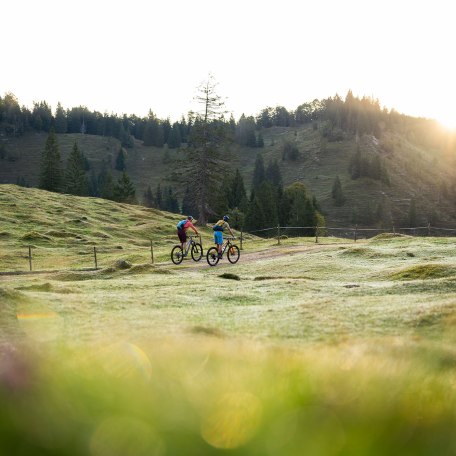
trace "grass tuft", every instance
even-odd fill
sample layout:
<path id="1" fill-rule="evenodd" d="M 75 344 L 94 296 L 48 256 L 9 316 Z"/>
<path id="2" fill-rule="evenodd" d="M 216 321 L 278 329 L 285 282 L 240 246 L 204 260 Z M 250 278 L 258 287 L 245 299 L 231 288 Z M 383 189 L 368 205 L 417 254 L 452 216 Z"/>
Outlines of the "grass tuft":
<path id="1" fill-rule="evenodd" d="M 412 280 L 435 279 L 447 277 L 452 276 L 456 274 L 456 269 L 455 267 L 443 264 L 421 264 L 408 267 L 392 273 L 388 276 L 393 280 Z"/>
<path id="2" fill-rule="evenodd" d="M 220 329 L 211 327 L 203 326 L 193 326 L 190 331 L 191 333 L 196 334 L 200 334 L 204 335 L 217 337 L 220 338 L 225 337 L 225 335 Z"/>
<path id="3" fill-rule="evenodd" d="M 224 274 L 220 274 L 218 277 L 225 279 L 236 280 L 238 281 L 242 279 L 237 275 L 232 273 L 222 273 Z"/>

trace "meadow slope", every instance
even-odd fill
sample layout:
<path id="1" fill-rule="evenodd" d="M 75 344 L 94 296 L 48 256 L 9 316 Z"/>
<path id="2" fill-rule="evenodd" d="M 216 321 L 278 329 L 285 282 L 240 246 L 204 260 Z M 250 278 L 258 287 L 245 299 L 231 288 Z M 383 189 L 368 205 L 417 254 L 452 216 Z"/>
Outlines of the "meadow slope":
<path id="1" fill-rule="evenodd" d="M 56 271 L 30 275 L 0 275 L 0 449 L 6 454 L 57 454 L 80 455 L 219 454 L 228 451 L 235 455 L 366 454 L 453 454 L 456 450 L 454 434 L 456 397 L 456 353 L 454 349 L 456 317 L 456 252 L 453 239 L 382 235 L 367 241 L 355 242 L 332 238 L 290 238 L 277 245 L 276 240 L 246 239 L 239 263 L 231 265 L 224 258 L 216 268 L 189 260 L 177 267 L 168 260 L 173 242 L 176 215 L 94 199 L 86 199 L 9 186 L 0 186 L 1 262 L 18 271 L 28 264 L 22 252 L 33 239 L 35 252 L 44 251 L 43 258 L 57 253 L 62 262 L 49 265 Z M 105 242 L 99 270 L 84 270 L 83 251 Z M 149 245 L 151 235 L 156 242 L 156 263 L 151 264 Z M 210 231 L 203 229 L 204 246 L 210 244 Z"/>

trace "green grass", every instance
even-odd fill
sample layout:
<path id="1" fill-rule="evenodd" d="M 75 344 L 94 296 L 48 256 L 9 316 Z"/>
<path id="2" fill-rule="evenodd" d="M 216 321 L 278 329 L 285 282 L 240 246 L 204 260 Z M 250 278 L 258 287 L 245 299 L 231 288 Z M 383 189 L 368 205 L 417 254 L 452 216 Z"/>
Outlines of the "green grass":
<path id="1" fill-rule="evenodd" d="M 35 253 L 45 252 L 52 270 L 63 265 L 62 272 L 0 277 L 0 454 L 118 455 L 181 454 L 291 455 L 312 454 L 405 454 L 422 455 L 456 453 L 455 429 L 456 319 L 456 253 L 453 239 L 380 236 L 369 241 L 354 242 L 335 238 L 307 239 L 262 240 L 249 236 L 236 266 L 224 259 L 215 267 L 189 260 L 177 267 L 169 261 L 176 217 L 170 214 L 93 199 L 85 199 L 9 186 L 0 186 L 0 214 L 2 221 L 1 264 L 20 270 L 27 262 L 24 235 L 34 233 Z M 83 271 L 94 245 L 100 246 L 100 270 Z M 152 266 L 148 241 L 150 233 L 156 242 L 157 258 Z M 202 229 L 206 245 L 210 242 L 210 232 Z M 138 229 L 139 220 L 151 229 Z M 118 261 L 130 261 L 126 269 Z M 75 218 L 84 221 L 70 226 Z"/>

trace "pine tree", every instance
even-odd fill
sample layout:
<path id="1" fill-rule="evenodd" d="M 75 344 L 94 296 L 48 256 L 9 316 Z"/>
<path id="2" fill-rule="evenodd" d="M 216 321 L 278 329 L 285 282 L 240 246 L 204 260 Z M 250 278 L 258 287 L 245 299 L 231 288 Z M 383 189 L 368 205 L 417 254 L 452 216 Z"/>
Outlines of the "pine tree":
<path id="1" fill-rule="evenodd" d="M 118 202 L 122 202 L 126 203 L 135 204 L 136 202 L 135 194 L 136 192 L 134 186 L 131 181 L 126 172 L 124 171 L 118 181 L 114 187 L 113 192 L 113 199 Z"/>
<path id="2" fill-rule="evenodd" d="M 42 189 L 57 192 L 61 191 L 63 186 L 63 176 L 59 146 L 57 140 L 54 129 L 51 129 L 47 138 L 44 151 L 42 153 L 40 169 L 40 178 L 39 187 Z"/>
<path id="3" fill-rule="evenodd" d="M 272 160 L 274 161 L 270 161 L 266 169 L 265 174 L 265 179 L 273 185 L 273 186 L 278 187 L 282 185 L 282 178 L 279 166 L 277 160 Z"/>
<path id="4" fill-rule="evenodd" d="M 100 172 L 100 174 L 98 177 L 98 181 L 100 197 L 106 199 L 110 200 L 114 200 L 114 185 L 111 173 L 105 169 Z"/>
<path id="5" fill-rule="evenodd" d="M 252 182 L 252 189 L 256 190 L 257 189 L 258 189 L 261 184 L 265 179 L 265 171 L 263 158 L 262 154 L 258 153 L 256 157 L 255 165 L 254 170 Z"/>
<path id="6" fill-rule="evenodd" d="M 180 130 L 178 122 L 174 123 L 169 133 L 169 134 L 167 142 L 168 146 L 170 149 L 179 148 L 181 145 L 182 140 Z"/>
<path id="7" fill-rule="evenodd" d="M 67 133 L 67 127 L 68 129 L 67 121 L 67 117 L 65 112 L 62 106 L 59 101 L 57 106 L 55 118 L 55 129 L 56 133 L 61 134 Z"/>
<path id="8" fill-rule="evenodd" d="M 77 143 L 75 142 L 71 153 L 68 159 L 65 175 L 65 191 L 70 194 L 81 196 L 87 196 L 89 188 L 87 178 L 85 173 L 83 156 L 79 150 Z"/>
<path id="9" fill-rule="evenodd" d="M 331 193 L 332 197 L 334 200 L 334 204 L 339 207 L 344 205 L 345 201 L 345 197 L 343 193 L 341 182 L 339 176 L 337 175 L 334 181 Z"/>
<path id="10" fill-rule="evenodd" d="M 126 170 L 125 157 L 126 159 L 125 154 L 123 148 L 121 147 L 119 151 L 117 156 L 115 165 L 115 169 L 119 171 L 124 171 Z"/>
<path id="11" fill-rule="evenodd" d="M 179 206 L 177 198 L 174 193 L 172 187 L 169 187 L 164 189 L 163 208 L 163 210 L 170 212 L 177 213 L 179 213 Z"/>

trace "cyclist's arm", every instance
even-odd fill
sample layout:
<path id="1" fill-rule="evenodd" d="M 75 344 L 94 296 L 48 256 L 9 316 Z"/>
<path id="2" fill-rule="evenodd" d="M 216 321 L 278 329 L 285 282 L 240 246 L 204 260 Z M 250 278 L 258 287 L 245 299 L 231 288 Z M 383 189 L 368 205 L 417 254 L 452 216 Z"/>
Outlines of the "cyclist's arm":
<path id="1" fill-rule="evenodd" d="M 227 222 L 226 221 L 227 225 L 227 226 L 229 230 L 232 237 L 236 237 L 235 236 L 231 228 Z"/>
<path id="2" fill-rule="evenodd" d="M 197 234 L 195 235 L 199 235 L 198 231 L 196 229 L 193 224 L 190 223 L 189 225 L 189 229 L 190 228 Z"/>

